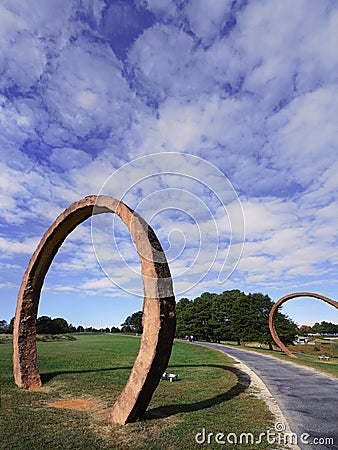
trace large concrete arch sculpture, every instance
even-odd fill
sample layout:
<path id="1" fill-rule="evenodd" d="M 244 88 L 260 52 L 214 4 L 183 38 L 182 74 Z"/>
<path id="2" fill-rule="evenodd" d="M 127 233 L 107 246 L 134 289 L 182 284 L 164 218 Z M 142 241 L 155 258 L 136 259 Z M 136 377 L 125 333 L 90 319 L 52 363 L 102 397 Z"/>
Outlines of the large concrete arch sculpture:
<path id="1" fill-rule="evenodd" d="M 142 278 L 144 289 L 143 316 L 143 332 L 139 351 L 126 386 L 113 406 L 110 421 L 122 424 L 135 421 L 142 417 L 169 361 L 176 325 L 175 302 L 170 271 L 162 248 L 153 230 L 142 218 L 122 202 L 108 196 L 89 196 L 74 203 L 60 215 L 45 233 L 31 259 L 22 281 L 19 293 L 14 324 L 13 347 L 14 378 L 17 385 L 27 389 L 37 389 L 42 385 L 38 368 L 36 345 L 36 321 L 40 294 L 46 274 L 58 250 L 68 235 L 81 223 L 93 214 L 116 213 L 128 228 L 141 261 Z"/>
<path id="2" fill-rule="evenodd" d="M 287 348 L 281 341 L 276 331 L 274 324 L 275 317 L 279 307 L 285 302 L 294 298 L 301 297 L 312 297 L 326 302 L 338 309 L 338 302 L 322 295 L 316 293 L 306 292 L 300 292 L 296 293 L 292 293 L 282 297 L 274 304 L 270 312 L 269 319 L 269 326 L 271 334 L 275 342 L 279 348 L 289 356 L 296 358 L 296 356 L 289 350 Z"/>

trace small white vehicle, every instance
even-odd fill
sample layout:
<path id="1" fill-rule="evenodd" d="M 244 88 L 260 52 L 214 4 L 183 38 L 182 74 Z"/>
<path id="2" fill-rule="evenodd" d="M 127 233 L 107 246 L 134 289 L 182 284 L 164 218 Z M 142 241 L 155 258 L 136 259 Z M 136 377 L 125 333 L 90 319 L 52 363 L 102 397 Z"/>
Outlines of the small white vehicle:
<path id="1" fill-rule="evenodd" d="M 162 376 L 162 380 L 169 380 L 170 382 L 177 381 L 178 379 L 178 374 L 168 373 L 170 372 L 164 372 L 164 374 Z"/>

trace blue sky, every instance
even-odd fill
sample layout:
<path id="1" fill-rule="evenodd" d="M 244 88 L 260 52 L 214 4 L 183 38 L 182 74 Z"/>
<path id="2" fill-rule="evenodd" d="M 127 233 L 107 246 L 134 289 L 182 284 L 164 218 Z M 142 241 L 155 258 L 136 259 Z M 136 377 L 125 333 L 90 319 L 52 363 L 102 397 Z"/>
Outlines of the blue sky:
<path id="1" fill-rule="evenodd" d="M 29 260 L 45 230 L 65 208 L 86 195 L 102 193 L 122 199 L 151 223 L 165 248 L 172 271 L 177 298 L 197 296 L 204 291 L 219 292 L 229 289 L 268 293 L 274 301 L 290 292 L 313 291 L 337 300 L 337 205 L 338 27 L 338 1 L 327 0 L 239 1 L 219 0 L 128 0 L 122 1 L 2 0 L 0 6 L 0 208 L 0 318 L 8 320 L 14 315 L 18 290 Z M 142 307 L 142 292 L 138 257 L 125 228 L 111 215 L 103 215 L 78 227 L 65 241 L 46 277 L 38 315 L 61 316 L 76 325 L 103 327 L 121 324 L 126 316 Z M 338 321 L 335 309 L 316 300 L 300 299 L 289 302 L 282 309 L 300 325 L 323 320 Z"/>

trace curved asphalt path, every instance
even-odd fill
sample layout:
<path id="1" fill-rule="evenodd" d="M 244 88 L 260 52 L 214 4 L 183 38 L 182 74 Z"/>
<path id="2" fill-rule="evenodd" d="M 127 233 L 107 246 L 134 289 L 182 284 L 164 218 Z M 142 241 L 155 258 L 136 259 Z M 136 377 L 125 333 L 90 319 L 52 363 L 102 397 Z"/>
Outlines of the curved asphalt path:
<path id="1" fill-rule="evenodd" d="M 277 402 L 287 421 L 293 433 L 298 435 L 298 446 L 303 450 L 338 449 L 338 380 L 315 371 L 307 369 L 295 364 L 291 364 L 272 357 L 268 357 L 257 353 L 211 343 L 198 342 L 198 344 L 216 349 L 236 358 L 241 361 L 254 371 L 264 382 Z M 315 438 L 327 438 L 334 438 L 334 444 L 325 445 L 318 442 L 318 445 L 311 444 Z M 304 439 L 309 443 L 300 442 L 302 433 L 308 433 L 309 437 Z"/>

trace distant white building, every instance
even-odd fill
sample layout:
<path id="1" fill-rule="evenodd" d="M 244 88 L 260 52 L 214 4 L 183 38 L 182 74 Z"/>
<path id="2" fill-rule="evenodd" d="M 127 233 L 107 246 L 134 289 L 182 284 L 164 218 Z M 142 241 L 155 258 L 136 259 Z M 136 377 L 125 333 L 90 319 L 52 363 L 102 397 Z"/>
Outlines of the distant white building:
<path id="1" fill-rule="evenodd" d="M 296 335 L 295 337 L 294 344 L 297 345 L 307 344 L 308 342 L 308 337 L 300 336 Z"/>

